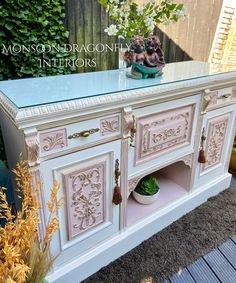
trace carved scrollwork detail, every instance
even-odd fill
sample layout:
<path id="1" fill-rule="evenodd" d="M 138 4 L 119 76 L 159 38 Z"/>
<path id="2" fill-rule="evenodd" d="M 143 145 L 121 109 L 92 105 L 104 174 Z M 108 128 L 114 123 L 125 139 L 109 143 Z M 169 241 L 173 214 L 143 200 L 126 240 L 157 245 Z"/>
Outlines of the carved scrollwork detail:
<path id="1" fill-rule="evenodd" d="M 101 130 L 101 134 L 104 135 L 111 133 L 118 132 L 119 130 L 119 117 L 117 114 L 117 116 L 104 119 L 102 119 L 100 123 L 101 127 L 100 125 Z"/>
<path id="2" fill-rule="evenodd" d="M 69 212 L 70 218 L 70 236 L 71 238 L 103 222 L 104 220 L 104 164 L 99 164 L 85 170 L 68 175 L 66 175 L 67 184 L 67 188 L 70 192 L 70 197 L 68 205 Z"/>
<path id="3" fill-rule="evenodd" d="M 43 133 L 40 134 L 40 141 L 41 151 L 43 152 L 47 152 L 65 147 L 66 145 L 67 147 L 66 129 L 61 129 L 56 131 Z"/>
<path id="4" fill-rule="evenodd" d="M 204 93 L 202 105 L 202 112 L 200 113 L 205 114 L 207 110 L 207 108 L 211 105 L 213 105 L 217 103 L 218 92 L 216 91 L 211 91 L 208 89 L 204 91 Z"/>
<path id="5" fill-rule="evenodd" d="M 216 118 L 209 121 L 209 128 L 207 136 L 206 151 L 206 162 L 204 165 L 204 170 L 219 163 L 221 159 L 224 141 L 227 128 L 228 120 L 229 119 L 228 115 L 220 118 Z"/>
<path id="6" fill-rule="evenodd" d="M 188 167 L 192 168 L 193 159 L 193 155 L 191 154 L 189 155 L 188 155 L 182 158 L 181 161 L 183 161 L 185 165 L 190 166 Z"/>
<path id="7" fill-rule="evenodd" d="M 37 138 L 31 138 L 33 139 L 27 138 L 26 141 L 28 157 L 27 157 L 29 162 L 31 166 L 39 164 L 39 142 Z"/>
<path id="8" fill-rule="evenodd" d="M 128 185 L 130 194 L 133 190 L 134 192 L 134 190 L 139 182 L 141 178 L 140 176 L 138 177 L 136 177 L 130 180 L 129 179 Z"/>
<path id="9" fill-rule="evenodd" d="M 130 137 L 132 125 L 133 125 L 133 114 L 132 109 L 131 107 L 127 107 L 123 109 L 123 137 L 126 138 Z"/>
<path id="10" fill-rule="evenodd" d="M 53 149 L 57 146 L 61 147 L 62 149 L 65 145 L 65 143 L 63 139 L 63 134 L 57 134 L 49 136 L 48 136 L 42 140 L 47 143 L 43 146 L 44 151 L 49 151 Z"/>
<path id="11" fill-rule="evenodd" d="M 138 144 L 137 149 L 138 153 L 137 156 L 137 160 L 145 157 L 154 153 L 158 153 L 165 150 L 169 150 L 171 148 L 176 147 L 181 144 L 189 142 L 191 132 L 191 128 L 193 109 L 193 105 L 177 109 L 179 110 L 174 111 L 170 111 L 162 113 L 158 115 L 154 115 L 146 118 L 140 118 L 138 123 L 141 130 L 137 134 L 137 142 L 142 145 L 140 147 Z"/>

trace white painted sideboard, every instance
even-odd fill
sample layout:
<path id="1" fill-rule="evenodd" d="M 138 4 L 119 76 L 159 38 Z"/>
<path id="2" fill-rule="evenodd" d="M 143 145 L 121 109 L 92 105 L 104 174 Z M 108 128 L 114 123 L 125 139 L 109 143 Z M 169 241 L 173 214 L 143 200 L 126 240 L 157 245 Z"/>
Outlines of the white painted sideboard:
<path id="1" fill-rule="evenodd" d="M 0 82 L 0 118 L 10 167 L 14 167 L 21 152 L 28 160 L 34 183 L 42 179 L 43 193 L 40 197 L 41 207 L 40 215 L 41 221 L 40 232 L 43 236 L 47 214 L 46 203 L 50 196 L 50 190 L 56 178 L 60 183 L 60 196 L 64 196 L 66 202 L 59 212 L 60 230 L 52 240 L 52 254 L 60 254 L 47 278 L 48 282 L 65 283 L 73 283 L 81 281 L 112 261 L 130 250 L 177 219 L 229 186 L 231 177 L 227 170 L 236 126 L 236 75 L 234 71 L 216 74 L 211 74 L 209 64 L 191 61 L 166 65 L 162 78 L 137 81 L 127 78 L 117 70 L 94 73 Z M 151 173 L 158 178 L 160 185 L 160 194 L 155 203 L 148 205 L 141 205 L 134 200 L 131 193 L 135 188 L 141 178 Z M 119 206 L 111 203 L 116 182 L 120 185 L 123 201 Z M 206 163 L 198 163 L 198 156 L 201 148 L 205 151 Z M 117 170 L 120 171 L 120 177 L 116 180 Z M 203 135 L 207 139 L 201 144 Z"/>

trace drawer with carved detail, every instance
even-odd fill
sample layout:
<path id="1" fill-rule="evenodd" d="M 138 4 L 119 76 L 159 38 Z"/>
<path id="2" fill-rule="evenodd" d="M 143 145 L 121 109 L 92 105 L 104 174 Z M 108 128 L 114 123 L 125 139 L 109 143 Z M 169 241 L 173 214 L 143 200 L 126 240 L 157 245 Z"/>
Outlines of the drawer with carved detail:
<path id="1" fill-rule="evenodd" d="M 148 170 L 149 166 L 154 167 L 164 163 L 170 159 L 177 158 L 182 155 L 194 152 L 194 137 L 196 132 L 197 118 L 199 113 L 200 95 L 194 95 L 194 96 L 182 99 L 176 100 L 175 104 L 168 102 L 156 105 L 148 106 L 144 108 L 133 110 L 133 114 L 135 127 L 135 132 L 132 143 L 129 150 L 129 165 L 130 175 L 134 174 L 138 171 Z"/>
<path id="2" fill-rule="evenodd" d="M 236 85 L 235 87 L 231 87 L 214 90 L 212 90 L 208 89 L 204 90 L 203 103 L 203 107 L 202 111 L 203 113 L 216 109 L 220 107 L 225 106 L 228 104 L 236 103 Z"/>
<path id="3" fill-rule="evenodd" d="M 99 144 L 118 137 L 121 135 L 121 115 L 118 113 L 109 116 L 97 118 L 67 125 L 39 132 L 39 139 L 41 156 L 45 156 L 47 155 L 56 153 L 61 151 L 79 147 L 83 148 L 90 144 Z"/>

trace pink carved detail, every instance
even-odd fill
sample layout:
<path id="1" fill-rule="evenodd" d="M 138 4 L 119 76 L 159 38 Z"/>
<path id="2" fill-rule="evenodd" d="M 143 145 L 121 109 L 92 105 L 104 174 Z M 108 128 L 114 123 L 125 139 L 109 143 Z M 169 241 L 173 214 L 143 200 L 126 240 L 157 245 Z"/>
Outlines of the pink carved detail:
<path id="1" fill-rule="evenodd" d="M 151 159 L 166 152 L 169 152 L 175 150 L 180 147 L 188 145 L 190 141 L 192 126 L 192 120 L 194 112 L 194 105 L 187 106 L 155 114 L 138 119 L 137 122 L 136 159 L 136 163 L 142 162 L 142 161 L 147 159 Z"/>
<path id="2" fill-rule="evenodd" d="M 226 131 L 229 118 L 229 115 L 226 115 L 219 117 L 209 120 L 208 125 L 207 139 L 205 153 L 206 151 L 206 162 L 203 167 L 203 170 L 205 170 L 210 167 L 211 167 L 220 163 L 222 155 L 223 146 L 224 144 Z"/>
<path id="3" fill-rule="evenodd" d="M 190 154 L 186 156 L 180 159 L 180 160 L 184 162 L 184 164 L 190 167 L 191 169 L 192 167 L 193 160 L 193 156 L 194 155 Z"/>
<path id="4" fill-rule="evenodd" d="M 123 109 L 123 125 L 124 123 L 123 130 L 123 137 L 125 138 L 130 137 L 130 133 L 133 122 L 133 114 L 132 109 L 131 107 L 127 107 Z"/>
<path id="5" fill-rule="evenodd" d="M 105 171 L 105 162 L 103 162 L 91 167 L 82 169 L 68 174 L 64 175 L 65 188 L 67 196 L 67 200 L 66 201 L 68 214 L 69 236 L 70 239 L 84 232 L 89 230 L 95 226 L 103 222 L 105 218 L 104 207 L 105 185 L 104 177 Z"/>
<path id="6" fill-rule="evenodd" d="M 235 98 L 236 98 L 236 87 L 233 87 L 232 92 L 232 97 Z"/>
<path id="7" fill-rule="evenodd" d="M 130 180 L 129 180 L 128 184 L 129 190 L 129 192 L 132 192 L 136 187 L 138 183 L 142 177 L 138 176 L 140 177 L 136 177 Z"/>
<path id="8" fill-rule="evenodd" d="M 40 134 L 40 144 L 42 153 L 47 152 L 54 150 L 60 149 L 66 146 L 67 146 L 67 137 L 66 130 L 65 128 L 60 130 L 44 133 Z"/>
<path id="9" fill-rule="evenodd" d="M 119 132 L 120 126 L 120 120 L 118 115 L 116 116 L 103 119 L 100 120 L 100 128 L 101 132 L 100 132 L 102 136 L 116 132 Z"/>
<path id="10" fill-rule="evenodd" d="M 46 230 L 46 223 L 44 211 L 45 203 L 44 196 L 42 192 L 42 183 L 40 174 L 40 170 L 38 166 L 35 167 L 31 168 L 30 167 L 30 171 L 32 178 L 31 180 L 32 188 L 36 194 L 37 200 L 38 200 L 40 204 L 39 213 L 40 218 L 39 229 L 39 235 L 41 240 L 43 240 L 45 236 Z"/>
<path id="11" fill-rule="evenodd" d="M 38 158 L 39 160 L 39 143 L 37 138 L 26 138 L 26 142 L 28 155 L 28 160 L 30 164 L 30 166 L 34 166 L 38 164 L 39 164 Z"/>

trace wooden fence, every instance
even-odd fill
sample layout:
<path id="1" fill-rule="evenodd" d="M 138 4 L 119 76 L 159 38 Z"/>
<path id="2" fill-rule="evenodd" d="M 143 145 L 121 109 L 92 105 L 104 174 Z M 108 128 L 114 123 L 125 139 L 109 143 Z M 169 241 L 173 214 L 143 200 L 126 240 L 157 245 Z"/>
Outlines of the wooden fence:
<path id="1" fill-rule="evenodd" d="M 194 59 L 207 61 L 211 47 L 222 3 L 222 0 L 175 0 L 184 3 L 187 8 L 188 17 L 184 22 L 180 22 L 169 27 L 161 26 L 161 30 L 157 30 L 161 40 L 166 62 L 173 62 Z M 70 33 L 69 40 L 70 44 L 78 44 L 79 47 L 87 46 L 90 44 L 106 44 L 110 46 L 118 41 L 115 37 L 110 37 L 105 34 L 104 30 L 111 22 L 104 8 L 99 4 L 97 0 L 67 0 L 66 9 L 66 27 Z M 109 50 L 106 52 L 86 52 L 81 47 L 82 51 L 77 52 L 77 60 L 85 65 L 78 67 L 78 72 L 104 70 L 117 68 L 118 64 L 118 54 Z M 96 60 L 96 66 L 93 65 L 92 60 Z"/>

